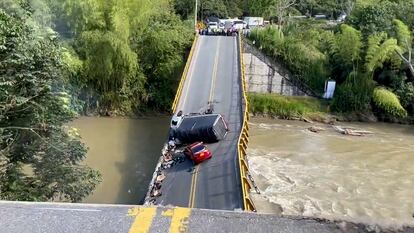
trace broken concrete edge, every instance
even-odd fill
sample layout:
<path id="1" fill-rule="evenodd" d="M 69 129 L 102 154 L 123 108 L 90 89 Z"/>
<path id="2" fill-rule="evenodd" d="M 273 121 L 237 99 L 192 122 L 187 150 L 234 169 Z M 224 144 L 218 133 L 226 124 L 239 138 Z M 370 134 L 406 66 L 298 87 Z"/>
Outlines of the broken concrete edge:
<path id="1" fill-rule="evenodd" d="M 159 158 L 158 162 L 153 173 L 153 175 L 148 187 L 147 193 L 144 199 L 143 205 L 146 206 L 150 205 L 150 200 L 152 199 L 151 194 L 152 191 L 154 187 L 156 179 L 158 175 L 158 172 L 161 171 L 161 167 L 163 163 L 163 157 L 162 154 Z"/>
<path id="2" fill-rule="evenodd" d="M 372 225 L 342 220 L 331 220 L 319 218 L 284 215 L 280 216 L 272 214 L 245 212 L 240 209 L 234 211 L 222 210 L 200 209 L 191 209 L 191 212 L 198 213 L 202 213 L 208 216 L 214 216 L 226 218 L 236 218 L 257 219 L 276 218 L 290 220 L 297 222 L 310 221 L 319 223 L 323 225 L 331 225 L 343 232 L 359 233 L 366 232 L 386 233 L 391 232 L 395 232 L 414 233 L 414 226 L 402 226 L 399 228 L 386 228 L 376 225 Z M 21 208 L 37 206 L 43 206 L 58 207 L 71 208 L 76 207 L 80 209 L 97 208 L 106 208 L 113 209 L 126 208 L 131 209 L 136 208 L 150 208 L 148 206 L 133 205 L 111 204 L 74 203 L 56 202 L 35 202 L 13 201 L 8 201 L 0 200 L 0 207 L 3 205 L 9 206 L 14 205 Z M 169 205 L 165 206 L 155 205 L 150 207 L 151 208 L 156 208 L 162 210 L 166 210 L 174 208 L 182 208 Z M 129 216 L 126 212 L 125 217 Z"/>

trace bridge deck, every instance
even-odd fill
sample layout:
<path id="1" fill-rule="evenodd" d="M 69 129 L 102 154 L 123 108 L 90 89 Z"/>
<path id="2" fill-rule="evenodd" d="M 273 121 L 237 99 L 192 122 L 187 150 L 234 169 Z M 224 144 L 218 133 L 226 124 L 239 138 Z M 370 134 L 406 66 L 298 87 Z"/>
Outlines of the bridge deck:
<path id="1" fill-rule="evenodd" d="M 199 209 L 147 207 L 120 205 L 97 205 L 85 204 L 51 203 L 8 202 L 0 201 L 0 233 L 72 233 L 97 232 L 101 233 L 112 232 L 128 232 L 132 233 L 143 232 L 153 233 L 158 232 L 257 232 L 303 233 L 312 232 L 340 233 L 344 227 L 353 230 L 352 232 L 368 232 L 363 225 L 326 222 L 316 220 L 255 214 L 224 211 L 203 210 Z M 408 229 L 406 232 L 413 232 Z"/>
<path id="2" fill-rule="evenodd" d="M 239 57 L 236 37 L 208 36 L 200 36 L 195 48 L 194 54 L 178 105 L 177 111 L 181 110 L 185 113 L 199 112 L 204 110 L 210 101 L 214 103 L 214 112 L 222 114 L 229 125 L 230 131 L 225 140 L 207 146 L 212 150 L 213 158 L 194 167 L 189 160 L 166 171 L 167 177 L 164 181 L 161 188 L 162 196 L 158 198 L 157 204 L 210 209 L 223 209 L 227 210 L 242 209 L 242 199 L 237 156 L 237 142 L 242 125 L 241 86 L 239 67 Z"/>

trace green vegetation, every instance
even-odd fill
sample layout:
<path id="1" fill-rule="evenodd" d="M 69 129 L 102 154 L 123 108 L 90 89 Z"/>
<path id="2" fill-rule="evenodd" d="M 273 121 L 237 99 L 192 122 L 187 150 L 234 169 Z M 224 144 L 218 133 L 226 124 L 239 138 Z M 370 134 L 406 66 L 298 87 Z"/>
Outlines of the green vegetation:
<path id="1" fill-rule="evenodd" d="M 407 114 L 406 110 L 402 107 L 398 98 L 394 93 L 386 89 L 382 88 L 376 88 L 373 93 L 373 100 L 375 104 L 375 105 L 387 113 L 394 116 L 402 117 L 406 117 L 408 115 Z"/>
<path id="2" fill-rule="evenodd" d="M 286 66 L 294 75 L 320 96 L 323 91 L 325 81 L 330 78 L 337 81 L 337 89 L 333 100 L 330 104 L 330 109 L 337 112 L 346 113 L 371 112 L 375 107 L 375 113 L 393 118 L 402 118 L 414 115 L 412 100 L 414 76 L 413 49 L 413 31 L 414 23 L 413 12 L 414 0 L 380 0 L 334 1 L 327 0 L 314 2 L 292 4 L 285 12 L 282 21 L 276 11 L 267 17 L 275 19 L 278 25 L 268 27 L 264 29 L 256 29 L 251 32 L 249 39 L 267 55 L 276 59 Z M 318 13 L 324 13 L 335 18 L 341 11 L 349 13 L 348 21 L 337 25 L 311 19 L 301 20 L 289 20 L 288 14 L 295 11 L 302 14 L 315 12 L 315 8 Z M 280 6 L 281 2 L 290 2 L 287 0 L 277 0 L 273 1 L 257 1 L 261 3 L 260 7 L 264 9 Z"/>
<path id="3" fill-rule="evenodd" d="M 246 11 L 245 0 L 231 0 L 233 1 L 225 0 L 198 0 L 198 10 L 197 14 L 199 19 L 205 19 L 206 17 L 213 16 L 223 18 L 232 17 L 230 18 L 237 17 L 241 17 Z M 194 19 L 194 14 L 195 0 L 173 0 L 174 7 L 177 13 L 182 16 L 183 19 Z"/>
<path id="4" fill-rule="evenodd" d="M 96 113 L 104 115 L 121 114 L 131 114 L 148 109 L 158 111 L 167 111 L 170 107 L 181 72 L 186 54 L 191 44 L 193 36 L 193 27 L 191 22 L 182 21 L 168 0 L 153 1 L 149 0 L 1 0 L 0 4 L 0 199 L 14 200 L 47 201 L 55 200 L 77 202 L 92 193 L 101 178 L 99 173 L 83 164 L 87 150 L 80 140 L 80 136 L 75 129 L 64 126 L 80 113 Z"/>
<path id="5" fill-rule="evenodd" d="M 315 91 L 322 94 L 324 82 L 327 78 L 327 74 L 325 74 L 326 55 L 319 51 L 314 45 L 301 42 L 303 37 L 310 36 L 313 35 L 308 35 L 290 34 L 290 32 L 285 32 L 279 27 L 267 27 L 266 29 L 260 30 L 253 30 L 250 36 L 250 39 L 255 41 L 257 46 L 262 48 L 262 49 L 268 56 L 277 58 L 301 80 L 308 85 Z"/>
<path id="6" fill-rule="evenodd" d="M 70 79 L 75 96 L 85 102 L 85 112 L 97 110 L 102 114 L 110 114 L 114 113 L 127 114 L 146 109 L 167 110 L 175 93 L 176 82 L 182 70 L 185 50 L 191 45 L 192 33 L 191 23 L 186 24 L 173 12 L 168 0 L 159 1 L 141 0 L 115 1 L 93 0 L 86 1 L 80 0 L 60 0 L 56 1 L 46 0 L 52 14 L 51 22 L 64 39 L 63 43 L 67 50 L 72 62 L 68 62 L 71 75 Z"/>
<path id="7" fill-rule="evenodd" d="M 271 117 L 276 117 L 284 119 L 302 118 L 305 117 L 312 119 L 317 118 L 323 118 L 327 111 L 327 107 L 324 103 L 317 99 L 310 97 L 288 97 L 275 94 L 266 94 L 250 93 L 248 97 L 249 101 L 249 111 L 254 114 L 262 114 L 267 115 Z"/>
<path id="8" fill-rule="evenodd" d="M 55 33 L 49 28 L 44 28 L 33 18 L 38 14 L 28 4 L 16 5 L 11 1 L 3 1 L 0 5 L 0 138 L 0 199 L 11 200 L 42 201 L 58 200 L 76 202 L 89 195 L 100 181 L 100 174 L 81 163 L 86 154 L 86 149 L 79 139 L 79 135 L 72 129 L 66 129 L 63 125 L 72 119 L 77 114 L 70 106 L 70 97 L 65 87 L 67 81 L 63 78 L 62 67 L 62 51 L 58 44 Z"/>

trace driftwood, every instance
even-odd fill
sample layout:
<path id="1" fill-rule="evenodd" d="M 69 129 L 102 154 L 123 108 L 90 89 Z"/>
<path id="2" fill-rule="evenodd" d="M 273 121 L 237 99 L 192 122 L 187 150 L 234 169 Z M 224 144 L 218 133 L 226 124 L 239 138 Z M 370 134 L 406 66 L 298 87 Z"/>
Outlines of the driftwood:
<path id="1" fill-rule="evenodd" d="M 363 136 L 369 134 L 373 134 L 373 132 L 369 131 L 362 130 L 358 130 L 354 128 L 350 127 L 332 126 L 336 131 L 340 133 L 345 135 L 358 136 Z"/>
<path id="2" fill-rule="evenodd" d="M 302 119 L 304 122 L 313 124 L 314 122 L 312 120 L 305 118 L 307 117 L 302 117 Z"/>
<path id="3" fill-rule="evenodd" d="M 318 127 L 314 126 L 310 127 L 309 126 L 308 130 L 315 133 L 319 133 L 321 131 L 325 131 L 325 129 L 323 128 Z"/>

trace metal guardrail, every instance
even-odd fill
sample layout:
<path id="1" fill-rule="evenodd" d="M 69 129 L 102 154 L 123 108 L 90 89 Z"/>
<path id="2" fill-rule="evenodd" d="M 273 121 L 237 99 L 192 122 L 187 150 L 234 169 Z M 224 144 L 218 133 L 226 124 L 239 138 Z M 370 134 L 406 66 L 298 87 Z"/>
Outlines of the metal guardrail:
<path id="1" fill-rule="evenodd" d="M 198 33 L 196 33 L 195 36 L 192 46 L 190 50 L 189 56 L 188 56 L 184 70 L 182 74 L 180 82 L 175 96 L 174 101 L 171 108 L 172 112 L 175 113 L 179 99 L 181 95 L 182 91 L 188 72 L 193 56 L 195 47 L 197 43 L 197 41 L 199 37 Z"/>
<path id="2" fill-rule="evenodd" d="M 243 209 L 247 211 L 257 211 L 254 204 L 250 197 L 250 191 L 252 186 L 248 178 L 249 174 L 248 169 L 248 163 L 246 158 L 247 152 L 247 145 L 249 141 L 248 136 L 249 138 L 249 128 L 248 124 L 249 116 L 249 103 L 247 97 L 247 90 L 246 83 L 245 70 L 242 46 L 241 36 L 239 33 L 238 37 L 239 61 L 241 78 L 242 92 L 243 97 L 242 102 L 244 108 L 243 111 L 243 122 L 241 131 L 238 142 L 238 153 L 239 165 L 243 199 Z"/>

